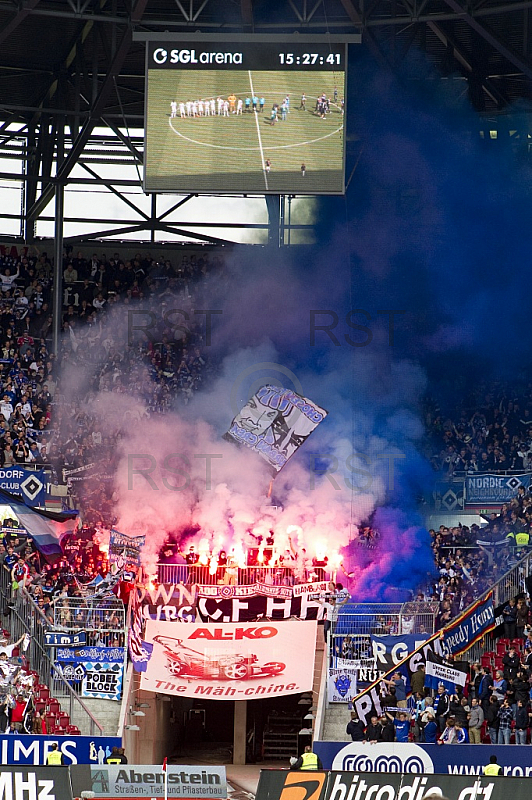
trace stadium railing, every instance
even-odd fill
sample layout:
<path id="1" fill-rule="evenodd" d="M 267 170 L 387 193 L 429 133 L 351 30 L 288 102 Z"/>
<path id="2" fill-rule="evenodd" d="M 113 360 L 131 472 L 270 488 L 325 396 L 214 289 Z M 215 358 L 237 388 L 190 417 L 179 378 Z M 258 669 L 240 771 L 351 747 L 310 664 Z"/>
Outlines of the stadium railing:
<path id="1" fill-rule="evenodd" d="M 260 583 L 277 586 L 291 586 L 298 583 L 327 580 L 333 580 L 335 576 L 319 567 L 316 570 L 318 577 L 310 570 L 305 570 L 305 574 L 297 577 L 293 568 L 281 566 L 275 567 L 259 566 L 240 568 L 230 568 L 220 567 L 215 573 L 211 573 L 209 566 L 178 564 L 168 564 L 158 563 L 157 568 L 158 583 L 167 584 L 236 585 L 251 585 L 255 583 Z"/>
<path id="2" fill-rule="evenodd" d="M 103 728 L 79 695 L 65 679 L 58 674 L 54 667 L 54 659 L 45 644 L 45 632 L 52 629 L 47 618 L 37 606 L 27 591 L 22 586 L 17 590 L 15 596 L 11 596 L 11 588 L 2 575 L 1 586 L 4 608 L 4 616 L 8 612 L 7 617 L 12 641 L 16 641 L 24 634 L 28 634 L 30 638 L 28 649 L 22 654 L 27 661 L 30 669 L 38 672 L 41 680 L 47 682 L 52 696 L 60 702 L 63 711 L 67 711 L 71 723 L 77 726 L 82 734 L 93 736 L 103 734 Z"/>

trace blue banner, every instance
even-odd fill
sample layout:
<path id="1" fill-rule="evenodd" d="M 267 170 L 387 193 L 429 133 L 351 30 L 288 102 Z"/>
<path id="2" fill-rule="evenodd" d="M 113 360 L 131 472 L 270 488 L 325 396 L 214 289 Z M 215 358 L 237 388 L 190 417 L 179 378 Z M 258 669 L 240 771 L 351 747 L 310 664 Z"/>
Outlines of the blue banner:
<path id="1" fill-rule="evenodd" d="M 24 469 L 20 467 L 8 467 L 0 469 L 0 489 L 21 497 L 26 505 L 37 507 L 44 507 L 46 498 L 46 479 L 44 470 L 34 471 Z"/>
<path id="2" fill-rule="evenodd" d="M 57 743 L 64 757 L 65 765 L 78 764 L 104 764 L 106 757 L 111 754 L 112 748 L 122 746 L 121 738 L 117 737 L 62 736 L 50 735 L 32 736 L 25 734 L 21 736 L 13 735 L 0 735 L 0 748 L 2 765 L 12 765 L 19 764 L 44 765 L 53 743 Z"/>
<path id="3" fill-rule="evenodd" d="M 466 475 L 466 505 L 500 505 L 507 502 L 516 497 L 518 489 L 522 485 L 527 491 L 531 485 L 532 473 L 513 475 L 504 475 L 493 473 Z"/>
<path id="4" fill-rule="evenodd" d="M 415 650 L 429 638 L 428 634 L 379 635 L 378 635 L 371 634 L 370 638 L 373 656 L 375 658 L 376 668 L 387 672 L 392 666 L 397 664 L 408 656 L 407 655 Z"/>
<path id="5" fill-rule="evenodd" d="M 495 616 L 493 602 L 493 593 L 490 592 L 471 607 L 448 626 L 444 630 L 440 638 L 441 648 L 443 655 L 459 655 L 467 650 L 487 633 L 495 628 Z"/>
<path id="6" fill-rule="evenodd" d="M 441 746 L 409 743 L 380 743 L 376 744 L 314 741 L 313 750 L 320 758 L 325 769 L 362 772 L 398 772 L 424 774 L 480 775 L 484 766 L 488 763 L 491 755 L 497 755 L 498 762 L 503 768 L 503 775 L 518 777 L 532 777 L 532 747 L 506 746 L 483 746 L 466 744 Z"/>
<path id="7" fill-rule="evenodd" d="M 84 631 L 73 634 L 45 631 L 45 646 L 54 646 L 66 648 L 71 647 L 78 647 L 86 644 L 86 632 Z M 62 660 L 67 660 L 64 656 Z"/>
<path id="8" fill-rule="evenodd" d="M 88 646 L 76 649 L 64 648 L 59 648 L 56 652 L 56 660 L 64 662 L 83 662 L 88 661 L 97 662 L 118 663 L 122 664 L 124 661 L 124 648 L 117 647 L 113 648 L 105 647 Z"/>

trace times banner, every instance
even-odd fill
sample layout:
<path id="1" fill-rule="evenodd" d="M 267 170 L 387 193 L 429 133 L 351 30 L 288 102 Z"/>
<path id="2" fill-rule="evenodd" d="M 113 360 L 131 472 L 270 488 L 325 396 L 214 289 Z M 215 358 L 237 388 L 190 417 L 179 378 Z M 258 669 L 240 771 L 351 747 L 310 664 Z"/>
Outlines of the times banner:
<path id="1" fill-rule="evenodd" d="M 177 626 L 173 623 L 147 620 L 144 640 L 154 647 L 145 670 L 141 675 L 141 689 L 149 691 L 190 698 L 206 697 L 221 700 L 233 700 L 293 694 L 311 690 L 313 685 L 316 635 L 317 622 L 289 621 L 278 624 L 272 622 L 244 624 L 226 623 L 217 627 L 213 624 L 195 623 Z"/>

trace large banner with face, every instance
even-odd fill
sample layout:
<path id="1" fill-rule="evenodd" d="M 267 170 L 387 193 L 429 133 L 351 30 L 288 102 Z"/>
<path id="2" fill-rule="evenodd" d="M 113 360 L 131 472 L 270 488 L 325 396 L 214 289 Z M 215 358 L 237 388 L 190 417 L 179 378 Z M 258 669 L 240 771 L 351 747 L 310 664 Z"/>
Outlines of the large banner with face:
<path id="1" fill-rule="evenodd" d="M 218 627 L 214 624 L 190 623 L 185 625 L 149 620 L 146 624 L 145 641 L 154 647 L 145 671 L 141 674 L 141 686 L 143 690 L 184 697 L 199 698 L 204 697 L 221 700 L 234 700 L 292 694 L 311 690 L 313 683 L 316 631 L 316 622 L 308 621 L 274 623 L 270 622 L 247 624 L 224 623 Z"/>
<path id="2" fill-rule="evenodd" d="M 256 392 L 232 421 L 229 431 L 224 435 L 225 439 L 246 447 L 260 454 L 267 462 L 273 474 L 277 473 L 329 413 L 310 400 L 290 390 L 277 386 L 265 385 Z"/>

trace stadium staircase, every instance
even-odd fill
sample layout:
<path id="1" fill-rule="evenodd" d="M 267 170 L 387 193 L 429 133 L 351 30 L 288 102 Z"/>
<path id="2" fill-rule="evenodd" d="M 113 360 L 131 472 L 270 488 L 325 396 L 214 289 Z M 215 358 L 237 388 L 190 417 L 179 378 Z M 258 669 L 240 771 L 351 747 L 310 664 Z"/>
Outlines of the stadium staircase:
<path id="1" fill-rule="evenodd" d="M 314 740 L 327 741 L 351 741 L 345 731 L 349 718 L 349 709 L 347 703 L 340 703 L 328 704 L 327 699 L 327 685 L 326 678 L 329 656 L 325 652 L 322 664 L 321 680 L 314 731 Z M 492 586 L 494 607 L 496 608 L 526 590 L 526 578 L 532 574 L 532 550 L 518 562 Z M 502 645 L 506 646 L 506 640 L 499 639 L 498 643 L 494 636 L 489 634 L 468 650 L 466 656 L 469 661 L 478 661 L 495 667 L 501 658 Z M 478 596 L 471 605 L 475 603 L 479 598 Z"/>

